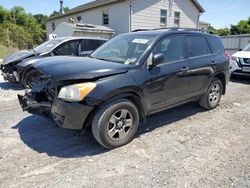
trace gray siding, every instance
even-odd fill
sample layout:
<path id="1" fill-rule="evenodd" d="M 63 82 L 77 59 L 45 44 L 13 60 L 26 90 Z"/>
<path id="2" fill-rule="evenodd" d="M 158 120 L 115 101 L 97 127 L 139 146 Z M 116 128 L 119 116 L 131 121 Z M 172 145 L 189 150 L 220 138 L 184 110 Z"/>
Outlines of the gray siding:
<path id="1" fill-rule="evenodd" d="M 199 11 L 191 1 L 192 0 L 174 0 L 171 10 L 169 4 L 170 0 L 131 0 L 132 4 L 132 30 L 145 28 L 147 29 L 160 27 L 160 9 L 166 9 L 168 14 L 167 15 L 167 27 L 174 27 L 174 12 L 176 11 L 180 12 L 180 27 L 188 27 L 193 28 L 197 27 L 197 23 Z M 109 5 L 91 9 L 83 12 L 60 18 L 53 20 L 47 22 L 46 26 L 48 34 L 52 33 L 52 23 L 54 22 L 56 26 L 62 22 L 68 22 L 69 16 L 76 20 L 78 16 L 82 16 L 82 21 L 91 24 L 102 25 L 102 12 L 108 10 L 109 14 L 109 23 L 108 27 L 115 30 L 116 34 L 129 32 L 130 25 L 129 20 L 129 10 L 128 1 L 121 2 Z"/>
<path id="2" fill-rule="evenodd" d="M 102 15 L 103 11 L 104 11 L 108 10 L 109 14 L 109 25 L 104 25 L 113 29 L 114 29 L 117 34 L 122 33 L 129 32 L 129 8 L 127 3 L 123 2 L 120 3 L 116 3 L 111 5 L 104 6 L 79 13 L 49 21 L 46 24 L 47 33 L 50 34 L 53 32 L 52 29 L 52 23 L 55 23 L 56 27 L 57 26 L 62 22 L 67 22 L 70 17 L 77 21 L 77 16 L 82 16 L 82 21 L 89 24 L 99 25 L 103 25 Z"/>
<path id="3" fill-rule="evenodd" d="M 160 10 L 162 9 L 166 9 L 168 14 L 167 15 L 167 27 L 173 27 L 174 25 L 174 12 L 177 11 L 181 13 L 180 16 L 180 27 L 188 27 L 193 28 L 197 27 L 197 21 L 199 13 L 198 9 L 195 6 L 190 0 L 174 0 L 172 5 L 171 7 L 169 3 L 169 0 L 133 0 L 132 10 L 133 14 L 132 19 L 132 29 L 151 28 L 157 28 L 161 27 L 160 22 Z"/>

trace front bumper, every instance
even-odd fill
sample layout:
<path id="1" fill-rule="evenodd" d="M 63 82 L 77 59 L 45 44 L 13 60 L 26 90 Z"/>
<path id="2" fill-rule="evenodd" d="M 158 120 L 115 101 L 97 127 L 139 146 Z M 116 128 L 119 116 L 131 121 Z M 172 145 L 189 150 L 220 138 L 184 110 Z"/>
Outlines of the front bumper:
<path id="1" fill-rule="evenodd" d="M 83 104 L 82 103 L 72 102 L 66 102 L 59 99 L 56 99 L 53 105 L 48 104 L 50 103 L 43 102 L 39 102 L 35 101 L 33 97 L 29 93 L 24 96 L 18 95 L 19 102 L 23 110 L 33 114 L 37 114 L 43 116 L 52 118 L 56 123 L 58 125 L 63 128 L 69 129 L 78 130 L 82 129 L 85 123 L 87 118 L 90 113 L 94 108 Z"/>
<path id="2" fill-rule="evenodd" d="M 19 76 L 17 72 L 18 71 L 15 71 L 9 72 L 5 70 L 4 65 L 1 64 L 0 66 L 1 74 L 5 80 L 7 80 L 11 82 L 18 82 L 19 80 Z"/>

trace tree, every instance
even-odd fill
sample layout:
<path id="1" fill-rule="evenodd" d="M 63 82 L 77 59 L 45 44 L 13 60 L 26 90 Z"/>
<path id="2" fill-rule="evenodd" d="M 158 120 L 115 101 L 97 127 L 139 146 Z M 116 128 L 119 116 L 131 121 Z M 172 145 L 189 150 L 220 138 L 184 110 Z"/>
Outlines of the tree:
<path id="1" fill-rule="evenodd" d="M 231 33 L 232 35 L 245 34 L 250 34 L 250 18 L 249 16 L 248 20 L 242 20 L 236 25 L 231 25 Z"/>
<path id="2" fill-rule="evenodd" d="M 37 19 L 35 20 L 37 20 L 39 24 L 41 24 L 42 27 L 45 31 L 46 27 L 46 21 L 48 17 L 49 16 L 41 14 L 37 14 L 32 16 L 35 18 Z"/>
<path id="3" fill-rule="evenodd" d="M 11 17 L 11 15 L 9 11 L 1 6 L 0 7 L 0 23 L 4 23 L 5 22 L 10 21 Z"/>
<path id="4" fill-rule="evenodd" d="M 226 36 L 231 34 L 231 33 L 230 29 L 226 28 L 222 28 L 224 29 L 218 29 L 216 32 L 217 35 L 222 36 Z"/>
<path id="5" fill-rule="evenodd" d="M 62 14 L 60 12 L 56 11 L 55 11 L 48 17 L 51 17 L 56 16 Z M 64 8 L 64 12 L 65 12 L 69 11 L 69 7 L 64 7 L 63 10 Z"/>
<path id="6" fill-rule="evenodd" d="M 209 34 L 210 33 L 216 33 L 216 30 L 213 26 L 209 25 L 207 30 Z"/>
<path id="7" fill-rule="evenodd" d="M 5 9 L 2 7 L 0 7 L 0 43 L 6 46 L 8 46 L 10 42 L 13 47 L 17 47 L 20 49 L 24 49 L 31 48 L 41 43 L 46 40 L 45 24 L 47 16 L 43 15 L 38 15 L 34 16 L 25 12 L 25 10 L 21 7 L 14 7 L 10 10 Z"/>

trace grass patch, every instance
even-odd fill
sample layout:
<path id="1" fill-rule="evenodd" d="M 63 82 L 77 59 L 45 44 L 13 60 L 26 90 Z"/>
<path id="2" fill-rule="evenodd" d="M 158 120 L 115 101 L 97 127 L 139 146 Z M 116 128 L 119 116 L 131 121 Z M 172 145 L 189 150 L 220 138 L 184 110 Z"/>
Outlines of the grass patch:
<path id="1" fill-rule="evenodd" d="M 5 45 L 0 44 L 0 63 L 2 63 L 1 60 L 2 59 L 9 54 L 9 50 L 8 47 L 4 46 Z M 11 53 L 13 53 L 19 50 L 15 48 L 11 48 Z"/>
<path id="2" fill-rule="evenodd" d="M 0 59 L 2 59 L 7 55 L 8 55 L 8 48 L 0 44 Z M 1 64 L 1 60 L 0 61 Z"/>

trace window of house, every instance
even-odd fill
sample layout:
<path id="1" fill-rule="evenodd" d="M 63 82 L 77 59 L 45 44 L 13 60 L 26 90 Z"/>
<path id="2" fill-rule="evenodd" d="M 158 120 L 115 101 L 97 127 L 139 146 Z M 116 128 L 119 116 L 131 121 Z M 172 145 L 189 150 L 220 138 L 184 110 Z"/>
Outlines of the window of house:
<path id="1" fill-rule="evenodd" d="M 155 54 L 153 55 L 159 54 L 159 53 L 164 55 L 164 63 L 167 63 L 177 61 L 184 59 L 184 50 L 182 36 L 175 36 L 171 37 L 168 37 L 159 42 L 156 46 L 153 52 Z"/>
<path id="2" fill-rule="evenodd" d="M 109 23 L 109 16 L 108 11 L 103 11 L 103 25 L 108 25 Z"/>
<path id="3" fill-rule="evenodd" d="M 174 26 L 178 26 L 179 28 L 180 24 L 180 12 L 175 12 L 174 17 Z"/>
<path id="4" fill-rule="evenodd" d="M 186 36 L 186 43 L 187 47 L 188 57 L 194 57 L 199 56 L 206 55 L 210 54 L 210 50 L 209 50 L 207 42 L 205 38 L 201 36 Z"/>
<path id="5" fill-rule="evenodd" d="M 55 23 L 52 23 L 52 30 L 54 31 L 56 27 L 55 28 Z"/>
<path id="6" fill-rule="evenodd" d="M 161 9 L 160 12 L 160 25 L 162 26 L 166 26 L 167 20 L 167 10 Z"/>
<path id="7" fill-rule="evenodd" d="M 82 17 L 80 16 L 78 16 L 77 19 L 78 22 L 81 22 L 82 21 Z"/>

